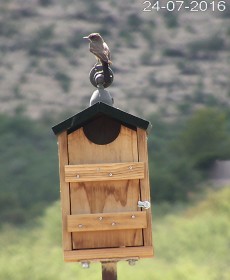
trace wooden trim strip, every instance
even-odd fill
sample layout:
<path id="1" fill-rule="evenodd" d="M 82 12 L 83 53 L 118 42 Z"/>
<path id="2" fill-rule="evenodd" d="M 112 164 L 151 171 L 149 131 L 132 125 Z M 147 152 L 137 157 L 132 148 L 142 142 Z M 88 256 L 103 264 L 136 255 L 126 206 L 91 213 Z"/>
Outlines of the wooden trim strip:
<path id="1" fill-rule="evenodd" d="M 131 247 L 117 248 L 95 249 L 78 250 L 68 251 L 64 251 L 64 260 L 67 262 L 71 262 L 82 261 L 86 260 L 89 261 L 100 261 L 112 259 L 126 259 L 135 258 L 133 259 L 140 258 L 149 258 L 153 257 L 153 250 L 152 246 L 141 246 L 139 247 Z"/>
<path id="2" fill-rule="evenodd" d="M 58 135 L 58 141 L 59 161 L 59 165 L 60 187 L 60 191 L 62 210 L 62 235 L 63 243 L 62 241 L 63 250 L 71 250 L 72 246 L 71 233 L 67 232 L 66 216 L 70 214 L 70 188 L 69 183 L 65 182 L 65 172 L 64 168 L 67 163 L 69 162 L 68 155 L 67 132 L 65 131 Z"/>
<path id="3" fill-rule="evenodd" d="M 147 163 L 146 164 L 145 173 L 144 178 L 140 180 L 140 184 L 141 200 L 144 201 L 151 201 L 150 192 L 149 172 L 148 165 L 147 135 L 145 130 L 138 128 L 137 129 L 138 148 L 139 154 L 139 161 Z M 147 210 L 145 210 L 147 214 L 147 228 L 143 229 L 144 241 L 144 245 L 147 246 L 151 246 L 152 244 L 152 218 L 151 207 Z"/>
<path id="4" fill-rule="evenodd" d="M 146 228 L 147 226 L 146 216 L 146 212 L 136 211 L 131 212 L 109 213 L 88 214 L 72 215 L 67 215 L 67 232 L 76 232 L 97 231 L 114 230 L 137 229 Z"/>
<path id="5" fill-rule="evenodd" d="M 82 182 L 99 181 L 122 180 L 139 179 L 143 179 L 145 171 L 144 164 L 143 162 L 129 162 L 125 163 L 121 163 L 99 164 L 93 164 L 71 165 L 65 165 L 65 182 Z"/>

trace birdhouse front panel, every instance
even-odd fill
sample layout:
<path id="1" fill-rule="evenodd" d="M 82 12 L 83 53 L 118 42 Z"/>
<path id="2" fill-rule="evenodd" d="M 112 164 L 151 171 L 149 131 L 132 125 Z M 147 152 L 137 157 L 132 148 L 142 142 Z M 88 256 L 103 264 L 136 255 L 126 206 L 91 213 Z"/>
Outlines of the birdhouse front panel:
<path id="1" fill-rule="evenodd" d="M 140 198 L 139 179 L 135 179 L 129 180 L 124 178 L 128 174 L 136 173 L 134 163 L 138 162 L 137 137 L 136 132 L 126 127 L 122 126 L 119 136 L 112 143 L 105 145 L 98 145 L 91 142 L 85 136 L 82 128 L 69 135 L 68 140 L 69 166 L 76 165 L 73 175 L 76 177 L 75 182 L 70 182 L 71 215 L 88 214 L 95 214 L 92 226 L 87 225 L 87 217 L 81 219 L 81 222 L 77 221 L 76 227 L 72 235 L 73 239 L 73 248 L 77 249 L 119 247 L 132 246 L 143 246 L 142 228 L 137 228 L 118 230 L 122 223 L 127 227 L 127 224 L 135 222 L 138 209 L 138 201 Z M 121 222 L 118 214 L 126 212 L 130 213 L 126 217 L 124 215 Z M 83 173 L 84 165 L 86 172 L 88 169 L 88 174 Z M 128 163 L 122 166 L 113 164 Z M 100 215 L 105 213 L 110 214 L 106 216 Z M 119 171 L 122 175 L 119 179 Z"/>
<path id="2" fill-rule="evenodd" d="M 63 248 L 65 261 L 101 260 L 110 259 L 123 259 L 149 257 L 153 256 L 150 200 L 146 131 L 138 127 L 134 127 L 132 122 L 125 122 L 118 118 L 113 118 L 103 109 L 99 116 L 95 116 L 77 127 L 73 125 L 73 119 L 68 121 L 69 129 L 65 130 L 58 134 L 59 152 L 60 178 L 63 226 Z M 142 206 L 147 202 L 147 207 Z"/>

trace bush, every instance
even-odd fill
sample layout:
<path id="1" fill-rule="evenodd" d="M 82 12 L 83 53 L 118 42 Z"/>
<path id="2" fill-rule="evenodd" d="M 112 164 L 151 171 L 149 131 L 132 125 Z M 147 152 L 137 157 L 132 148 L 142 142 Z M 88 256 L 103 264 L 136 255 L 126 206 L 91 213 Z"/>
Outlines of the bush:
<path id="1" fill-rule="evenodd" d="M 151 51 L 144 51 L 141 56 L 140 59 L 140 63 L 143 65 L 151 66 L 152 64 L 152 58 L 153 52 Z"/>
<path id="2" fill-rule="evenodd" d="M 39 0 L 39 4 L 42 6 L 46 7 L 52 4 L 53 1 L 51 0 Z"/>
<path id="3" fill-rule="evenodd" d="M 66 73 L 62 72 L 58 71 L 60 72 L 58 72 L 55 74 L 55 78 L 59 83 L 64 92 L 69 92 L 71 84 L 71 79 Z"/>
<path id="4" fill-rule="evenodd" d="M 227 121 L 230 113 L 225 113 L 216 109 L 204 109 L 197 112 L 185 123 L 179 120 L 169 123 L 164 121 L 158 116 L 152 116 L 151 121 L 153 126 L 153 130 L 148 136 L 150 177 L 152 197 L 154 201 L 163 201 L 174 202 L 180 200 L 187 200 L 197 189 L 197 185 L 203 177 L 204 166 L 208 166 L 214 159 L 230 157 L 230 139 L 229 132 L 230 126 Z M 15 223 L 21 223 L 30 219 L 42 212 L 46 205 L 59 197 L 58 168 L 58 164 L 56 142 L 53 136 L 51 139 L 51 119 L 46 119 L 39 121 L 32 121 L 20 115 L 13 117 L 7 117 L 0 114 L 0 151 L 1 155 L 0 160 L 0 221 Z"/>
<path id="5" fill-rule="evenodd" d="M 134 30 L 133 29 L 136 31 L 138 31 L 140 28 L 142 24 L 142 20 L 141 19 L 138 15 L 139 14 L 133 13 L 129 15 L 127 21 L 128 25 L 130 28 L 130 30 Z"/>
<path id="6" fill-rule="evenodd" d="M 148 26 L 144 26 L 141 31 L 141 34 L 143 37 L 147 42 L 150 49 L 153 50 L 155 46 L 154 30 L 153 29 L 149 24 Z"/>
<path id="7" fill-rule="evenodd" d="M 39 55 L 40 53 L 41 48 L 45 46 L 50 39 L 54 36 L 54 25 L 50 25 L 48 26 L 40 28 L 37 32 L 36 32 L 28 43 L 27 45 L 28 51 L 30 55 Z"/>
<path id="8" fill-rule="evenodd" d="M 51 122 L 39 121 L 41 122 L 32 121 L 20 115 L 13 117 L 7 117 L 0 114 L 0 132 L 1 136 L 0 143 L 0 154 L 1 152 L 0 163 L 1 167 L 0 172 L 0 221 L 5 221 L 13 223 L 20 223 L 27 220 L 37 214 L 41 213 L 44 207 L 47 203 L 58 198 L 59 194 L 58 188 L 58 166 L 56 146 L 54 139 L 51 138 L 51 130 L 49 124 Z M 43 202 L 43 207 L 36 207 Z"/>
<path id="9" fill-rule="evenodd" d="M 3 36 L 8 38 L 13 36 L 14 35 L 18 33 L 18 26 L 12 22 L 10 21 L 5 20 L 3 21 L 4 20 L 0 21 L 0 36 Z"/>
<path id="10" fill-rule="evenodd" d="M 164 19 L 167 27 L 170 28 L 177 28 L 179 24 L 178 21 L 178 15 L 176 13 L 170 12 L 166 12 L 164 15 Z"/>
<path id="11" fill-rule="evenodd" d="M 119 35 L 128 47 L 132 48 L 136 48 L 137 47 L 134 33 L 128 30 L 128 29 L 124 29 L 120 31 Z"/>
<path id="12" fill-rule="evenodd" d="M 156 116 L 152 117 L 153 132 L 149 136 L 149 157 L 150 175 L 152 198 L 156 201 L 160 201 L 164 200 L 172 202 L 180 200 L 187 200 L 193 193 L 197 191 L 197 187 L 200 183 L 205 178 L 207 170 L 216 159 L 225 159 L 230 158 L 230 137 L 228 123 L 228 117 L 227 113 L 214 109 L 204 109 L 197 112 L 185 122 L 177 120 L 175 123 L 167 123 Z"/>
<path id="13" fill-rule="evenodd" d="M 223 50 L 225 46 L 225 41 L 219 34 L 215 34 L 208 37 L 205 39 L 195 41 L 189 44 L 188 47 L 189 50 L 192 55 L 195 55 L 201 51 L 215 52 L 218 51 Z"/>
<path id="14" fill-rule="evenodd" d="M 158 201 L 166 200 L 172 202 L 179 200 L 186 200 L 189 196 L 190 193 L 195 191 L 197 184 L 201 178 L 200 172 L 193 167 L 191 162 L 185 153 L 179 152 L 177 148 L 177 144 L 180 139 L 180 134 L 183 127 L 182 123 L 179 122 L 175 123 L 166 123 L 155 116 L 152 120 L 153 127 L 153 131 L 149 136 L 149 151 L 150 173 L 151 189 L 153 200 Z"/>
<path id="15" fill-rule="evenodd" d="M 203 109 L 196 112 L 194 116 L 188 121 L 186 129 L 182 132 L 180 145 L 183 150 L 187 154 L 194 166 L 201 168 L 209 167 L 212 162 L 217 159 L 224 159 L 230 157 L 230 136 L 227 130 L 227 115 L 223 112 L 216 109 Z"/>
<path id="16" fill-rule="evenodd" d="M 154 204 L 153 235 L 154 248 L 156 259 L 143 259 L 138 261 L 138 265 L 134 267 L 129 265 L 124 261 L 119 262 L 118 267 L 118 276 L 120 280 L 130 279 L 135 280 L 151 280 L 155 279 L 174 280 L 229 280 L 230 271 L 229 240 L 230 232 L 229 221 L 230 209 L 229 205 L 230 193 L 230 187 L 212 193 L 196 204 L 192 208 L 189 204 L 178 210 L 178 204 Z M 4 226 L 0 233 L 0 279 L 7 280 L 23 280 L 28 279 L 39 280 L 88 279 L 92 280 L 101 279 L 101 264 L 92 262 L 89 270 L 82 269 L 80 264 L 73 263 L 68 265 L 63 262 L 61 243 L 61 222 L 60 203 L 55 203 L 45 211 L 45 215 L 40 220 L 35 227 L 18 228 L 10 226 Z"/>

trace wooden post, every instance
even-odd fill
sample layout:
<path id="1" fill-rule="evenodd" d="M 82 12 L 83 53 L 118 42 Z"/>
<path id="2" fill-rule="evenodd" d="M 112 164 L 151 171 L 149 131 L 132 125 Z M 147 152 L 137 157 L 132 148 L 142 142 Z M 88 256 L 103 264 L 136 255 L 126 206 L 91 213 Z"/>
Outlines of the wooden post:
<path id="1" fill-rule="evenodd" d="M 102 280 L 117 280 L 117 262 L 102 262 Z"/>

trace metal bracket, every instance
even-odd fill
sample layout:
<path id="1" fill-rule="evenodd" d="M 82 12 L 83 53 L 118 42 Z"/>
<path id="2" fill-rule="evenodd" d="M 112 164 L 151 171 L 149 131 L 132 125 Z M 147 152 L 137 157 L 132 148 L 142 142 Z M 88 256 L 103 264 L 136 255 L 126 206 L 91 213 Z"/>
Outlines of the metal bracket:
<path id="1" fill-rule="evenodd" d="M 138 207 L 148 209 L 151 207 L 151 203 L 148 201 L 138 201 Z"/>

